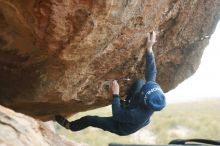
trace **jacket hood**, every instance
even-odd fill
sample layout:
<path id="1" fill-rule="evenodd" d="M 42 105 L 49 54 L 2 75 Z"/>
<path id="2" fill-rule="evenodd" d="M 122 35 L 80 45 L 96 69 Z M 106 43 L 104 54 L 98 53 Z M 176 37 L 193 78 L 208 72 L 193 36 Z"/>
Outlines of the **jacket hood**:
<path id="1" fill-rule="evenodd" d="M 145 106 L 146 106 L 150 109 L 154 111 L 159 111 L 163 109 L 166 105 L 166 102 L 164 93 L 160 86 L 155 82 L 149 81 L 151 82 L 147 82 L 142 88 L 142 91 L 141 92 L 143 101 Z"/>

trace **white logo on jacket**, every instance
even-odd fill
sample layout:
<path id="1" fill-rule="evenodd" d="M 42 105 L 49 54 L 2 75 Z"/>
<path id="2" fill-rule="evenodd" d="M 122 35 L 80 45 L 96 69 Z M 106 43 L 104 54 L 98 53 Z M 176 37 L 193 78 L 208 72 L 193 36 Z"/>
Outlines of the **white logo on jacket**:
<path id="1" fill-rule="evenodd" d="M 146 96 L 156 91 L 160 90 L 160 88 L 156 87 L 154 88 L 153 88 L 147 91 L 144 98 L 146 99 L 148 97 Z"/>

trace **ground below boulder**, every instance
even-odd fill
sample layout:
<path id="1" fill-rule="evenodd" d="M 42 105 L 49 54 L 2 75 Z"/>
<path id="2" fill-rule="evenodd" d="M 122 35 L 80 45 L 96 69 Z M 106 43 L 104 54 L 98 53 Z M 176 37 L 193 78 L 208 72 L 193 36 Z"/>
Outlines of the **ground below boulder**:
<path id="1" fill-rule="evenodd" d="M 56 134 L 47 127 L 44 123 L 22 114 L 18 113 L 15 112 L 2 106 L 0 106 L 0 130 L 1 128 L 0 135 L 0 145 L 3 146 L 84 146 L 86 145 L 79 144 L 65 140 Z"/>
<path id="2" fill-rule="evenodd" d="M 108 94 L 107 86 L 110 80 L 125 78 L 130 78 L 130 81 L 120 81 L 121 95 L 123 97 L 130 84 L 136 79 L 143 78 L 144 65 L 144 52 L 143 43 L 146 38 L 146 34 L 152 30 L 156 30 L 158 34 L 158 41 L 154 47 L 155 54 L 157 62 L 158 74 L 157 82 L 160 83 L 165 92 L 172 89 L 195 72 L 198 68 L 203 51 L 208 43 L 209 39 L 215 28 L 220 16 L 220 0 L 214 0 L 122 0 L 118 1 L 114 0 L 109 1 L 99 0 L 0 0 L 0 104 L 42 120 L 50 120 L 57 113 L 68 115 L 82 111 L 107 105 L 111 103 L 111 98 Z"/>

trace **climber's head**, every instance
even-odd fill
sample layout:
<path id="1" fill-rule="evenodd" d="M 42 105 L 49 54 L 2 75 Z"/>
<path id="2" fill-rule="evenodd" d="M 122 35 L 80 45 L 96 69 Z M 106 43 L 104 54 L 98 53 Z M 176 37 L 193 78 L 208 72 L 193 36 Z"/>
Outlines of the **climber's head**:
<path id="1" fill-rule="evenodd" d="M 142 93 L 142 100 L 143 98 L 142 102 L 144 103 L 144 106 L 154 111 L 158 111 L 162 110 L 165 106 L 166 105 L 165 96 L 163 91 L 157 83 L 153 82 L 152 83 L 148 83 L 143 86 L 143 89 L 141 95 Z"/>

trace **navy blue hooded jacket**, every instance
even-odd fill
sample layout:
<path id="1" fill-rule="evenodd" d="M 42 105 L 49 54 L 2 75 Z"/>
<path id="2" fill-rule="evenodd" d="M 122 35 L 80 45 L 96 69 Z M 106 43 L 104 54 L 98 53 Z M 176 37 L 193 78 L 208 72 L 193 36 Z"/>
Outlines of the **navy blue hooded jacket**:
<path id="1" fill-rule="evenodd" d="M 165 106 L 165 97 L 163 92 L 159 85 L 155 82 L 156 78 L 156 67 L 155 63 L 154 54 L 152 53 L 147 53 L 146 56 L 146 65 L 145 76 L 146 82 L 143 86 L 137 97 L 133 98 L 129 104 L 126 108 L 122 108 L 120 104 L 120 99 L 119 95 L 113 95 L 112 108 L 113 119 L 118 123 L 118 130 L 120 131 L 121 135 L 128 135 L 135 132 L 145 126 L 150 122 L 150 118 L 155 111 L 157 111 L 162 110 Z"/>

